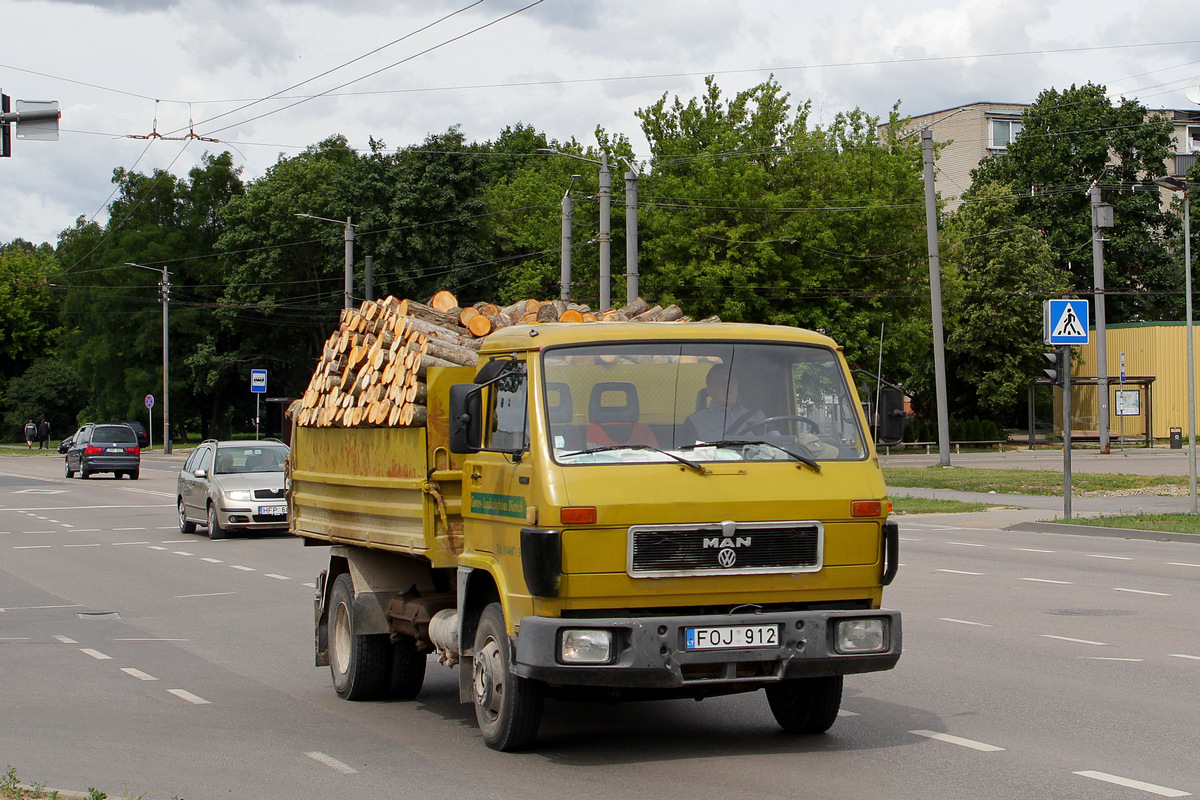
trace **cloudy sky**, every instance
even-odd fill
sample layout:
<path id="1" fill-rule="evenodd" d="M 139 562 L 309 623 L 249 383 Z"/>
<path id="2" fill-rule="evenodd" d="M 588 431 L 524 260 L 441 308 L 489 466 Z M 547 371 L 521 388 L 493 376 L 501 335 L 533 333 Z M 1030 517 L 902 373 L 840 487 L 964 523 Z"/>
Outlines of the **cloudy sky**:
<path id="1" fill-rule="evenodd" d="M 57 100 L 63 109 L 59 142 L 13 140 L 13 157 L 0 160 L 0 240 L 54 241 L 79 215 L 104 221 L 114 167 L 187 173 L 205 151 L 231 151 L 250 180 L 277 160 L 338 132 L 363 149 L 372 135 L 392 148 L 420 142 L 426 136 L 460 124 L 468 139 L 492 139 L 506 124 L 528 123 L 556 138 L 591 142 L 596 126 L 629 135 L 639 153 L 647 151 L 633 112 L 666 94 L 691 98 L 711 73 L 728 94 L 755 84 L 773 73 L 796 101 L 811 100 L 817 124 L 855 106 L 884 117 L 897 100 L 912 115 L 981 100 L 1031 102 L 1042 89 L 1092 81 L 1154 108 L 1193 108 L 1183 90 L 1200 82 L 1200 19 L 1193 0 L 1133 0 L 1103 4 L 1082 0 L 928 0 L 924 2 L 772 0 L 210 0 L 4 0 L 0 90 L 19 100 Z M 219 142 L 181 141 L 188 131 Z"/>

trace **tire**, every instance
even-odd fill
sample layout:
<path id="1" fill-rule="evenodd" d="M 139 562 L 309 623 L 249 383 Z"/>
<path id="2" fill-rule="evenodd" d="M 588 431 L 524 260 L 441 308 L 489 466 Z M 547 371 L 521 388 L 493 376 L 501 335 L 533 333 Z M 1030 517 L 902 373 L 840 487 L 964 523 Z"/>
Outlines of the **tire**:
<path id="1" fill-rule="evenodd" d="M 70 468 L 69 461 L 65 460 L 65 476 L 68 480 L 74 477 L 75 471 Z"/>
<path id="2" fill-rule="evenodd" d="M 140 475 L 140 469 L 130 471 L 126 473 L 131 480 L 138 480 Z"/>
<path id="3" fill-rule="evenodd" d="M 227 532 L 220 525 L 215 506 L 210 502 L 208 506 L 207 525 L 207 532 L 209 540 L 221 540 L 227 538 Z"/>
<path id="4" fill-rule="evenodd" d="M 353 701 L 374 699 L 383 696 L 390 686 L 392 677 L 391 651 L 392 647 L 387 634 L 357 634 L 353 608 L 353 585 L 349 573 L 341 573 L 333 584 L 329 613 L 329 662 L 335 690 L 342 699 Z"/>
<path id="5" fill-rule="evenodd" d="M 428 659 L 426 653 L 418 651 L 415 639 L 404 637 L 392 646 L 390 685 L 387 693 L 390 698 L 400 700 L 410 700 L 416 698 L 422 687 Z"/>
<path id="6" fill-rule="evenodd" d="M 191 534 L 195 532 L 196 528 L 196 523 L 189 521 L 186 516 L 184 501 L 180 497 L 178 500 L 178 513 L 179 529 L 182 534 Z"/>
<path id="7" fill-rule="evenodd" d="M 491 749 L 508 752 L 526 748 L 535 740 L 541 720 L 544 696 L 542 684 L 514 675 L 511 670 L 510 643 L 500 603 L 492 603 L 486 607 L 480 617 L 475 636 L 472 683 L 477 721 L 485 742 Z"/>
<path id="8" fill-rule="evenodd" d="M 86 480 L 90 478 L 92 473 L 81 466 L 80 473 L 80 479 Z"/>
<path id="9" fill-rule="evenodd" d="M 777 722 L 786 733 L 805 734 L 818 734 L 826 732 L 837 719 L 843 688 L 843 676 L 836 676 L 791 680 L 766 686 L 766 694 L 770 708 Z"/>

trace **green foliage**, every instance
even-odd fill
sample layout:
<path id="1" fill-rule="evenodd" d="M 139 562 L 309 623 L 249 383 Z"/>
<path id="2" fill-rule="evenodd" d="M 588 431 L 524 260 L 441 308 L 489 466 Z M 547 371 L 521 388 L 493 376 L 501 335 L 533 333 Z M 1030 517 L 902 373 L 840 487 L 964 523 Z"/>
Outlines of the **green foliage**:
<path id="1" fill-rule="evenodd" d="M 48 351 L 59 332 L 57 328 L 57 299 L 50 287 L 51 278 L 57 271 L 57 262 L 51 249 L 47 246 L 36 248 L 21 240 L 0 246 L 0 350 L 6 357 L 0 363 L 0 383 L 22 372 L 36 359 Z"/>
<path id="2" fill-rule="evenodd" d="M 1116 105 L 1107 97 L 1105 87 L 1089 83 L 1060 91 L 1048 88 L 1023 115 L 1024 128 L 1005 153 L 986 159 L 973 174 L 977 186 L 995 183 L 1034 189 L 1031 195 L 1022 194 L 1016 211 L 1029 217 L 1033 226 L 1044 233 L 1060 271 L 1072 274 L 1076 291 L 1091 291 L 1094 285 L 1091 252 L 1091 216 L 1088 189 L 1096 181 L 1101 186 L 1103 202 L 1114 205 L 1115 227 L 1106 231 L 1105 258 L 1106 315 L 1109 323 L 1181 318 L 1180 270 L 1168 257 L 1162 243 L 1179 224 L 1174 217 L 1163 213 L 1152 180 L 1164 170 L 1164 162 L 1172 152 L 1172 125 L 1166 118 L 1147 121 L 1147 108 L 1135 101 L 1123 99 Z"/>
<path id="3" fill-rule="evenodd" d="M 23 373 L 7 381 L 5 396 L 4 430 L 17 439 L 26 421 L 32 418 L 36 423 L 44 417 L 50 424 L 52 439 L 62 438 L 74 432 L 77 426 L 77 416 L 87 401 L 87 383 L 65 363 L 55 358 L 47 357 L 37 361 Z"/>

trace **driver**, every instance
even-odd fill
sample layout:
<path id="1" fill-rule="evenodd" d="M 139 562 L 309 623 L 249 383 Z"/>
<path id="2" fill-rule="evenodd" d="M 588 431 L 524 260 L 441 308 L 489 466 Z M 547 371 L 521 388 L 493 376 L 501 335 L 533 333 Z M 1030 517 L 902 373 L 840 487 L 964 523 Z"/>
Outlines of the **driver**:
<path id="1" fill-rule="evenodd" d="M 776 432 L 769 429 L 765 431 L 754 425 L 767 419 L 762 410 L 753 410 L 740 403 L 737 379 L 731 375 L 729 366 L 725 364 L 715 364 L 706 375 L 706 389 L 710 402 L 708 407 L 695 412 L 686 419 L 681 437 L 683 444 L 702 442 L 714 442 L 727 438 L 731 435 L 751 433 L 761 435 Z"/>

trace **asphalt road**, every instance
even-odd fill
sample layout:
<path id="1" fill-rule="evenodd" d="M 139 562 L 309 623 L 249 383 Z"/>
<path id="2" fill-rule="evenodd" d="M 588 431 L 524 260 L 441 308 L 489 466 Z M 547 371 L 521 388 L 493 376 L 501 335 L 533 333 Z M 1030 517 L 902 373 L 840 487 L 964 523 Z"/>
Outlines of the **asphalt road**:
<path id="1" fill-rule="evenodd" d="M 348 703 L 335 697 L 327 670 L 312 667 L 312 582 L 327 553 L 285 536 L 212 541 L 176 530 L 172 494 L 179 459 L 145 458 L 141 480 L 64 480 L 59 458 L 0 455 L 0 765 L 12 764 L 22 779 L 64 789 L 99 788 L 114 797 L 181 798 L 475 797 L 480 798 L 851 798 L 1150 798 L 1200 794 L 1200 632 L 1200 545 L 960 527 L 949 517 L 902 518 L 902 569 L 885 602 L 905 613 L 905 653 L 895 671 L 847 678 L 842 719 L 824 736 L 794 739 L 778 732 L 761 693 L 711 700 L 599 706 L 550 703 L 536 753 L 498 754 L 482 745 L 469 707 L 457 704 L 457 674 L 431 662 L 425 688 L 416 702 Z"/>

